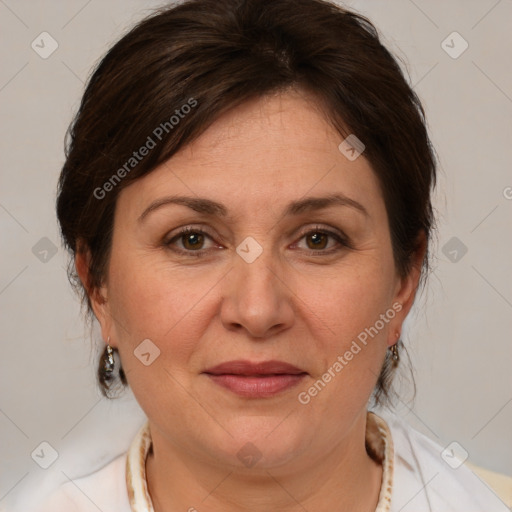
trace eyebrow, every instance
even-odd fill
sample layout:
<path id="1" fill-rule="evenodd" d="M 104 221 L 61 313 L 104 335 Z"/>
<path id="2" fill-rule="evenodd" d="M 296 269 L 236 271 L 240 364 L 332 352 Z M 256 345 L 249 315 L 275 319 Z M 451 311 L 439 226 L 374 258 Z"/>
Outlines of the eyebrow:
<path id="1" fill-rule="evenodd" d="M 156 200 L 149 205 L 143 212 L 137 220 L 141 223 L 149 214 L 162 207 L 174 204 L 185 206 L 199 213 L 214 216 L 224 217 L 228 216 L 228 209 L 222 204 L 212 200 L 205 198 L 182 196 L 168 196 Z M 331 194 L 331 195 L 319 197 L 308 197 L 289 203 L 284 210 L 284 216 L 296 216 L 303 213 L 324 209 L 335 206 L 339 206 L 353 208 L 368 217 L 368 212 L 362 204 L 342 194 Z"/>

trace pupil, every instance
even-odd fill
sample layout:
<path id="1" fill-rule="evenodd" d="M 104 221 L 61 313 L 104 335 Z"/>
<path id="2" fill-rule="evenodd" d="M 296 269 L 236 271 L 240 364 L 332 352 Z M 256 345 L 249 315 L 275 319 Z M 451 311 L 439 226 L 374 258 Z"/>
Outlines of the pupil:
<path id="1" fill-rule="evenodd" d="M 194 246 L 198 244 L 199 244 L 200 240 L 199 241 L 200 235 L 196 234 L 189 234 L 186 238 L 186 243 L 189 245 Z"/>
<path id="2" fill-rule="evenodd" d="M 313 244 L 317 246 L 318 245 L 322 244 L 323 240 L 324 242 L 325 235 L 320 233 L 316 233 L 312 235 L 311 234 L 312 241 L 313 239 Z"/>

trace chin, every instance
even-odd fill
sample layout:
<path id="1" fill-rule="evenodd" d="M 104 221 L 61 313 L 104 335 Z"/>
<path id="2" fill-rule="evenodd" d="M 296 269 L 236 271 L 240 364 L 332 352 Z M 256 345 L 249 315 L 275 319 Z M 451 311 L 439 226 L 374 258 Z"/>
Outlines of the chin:
<path id="1" fill-rule="evenodd" d="M 217 455 L 223 458 L 229 465 L 233 464 L 238 468 L 272 469 L 293 461 L 304 449 L 305 445 L 309 445 L 306 429 L 304 431 L 284 414 L 273 416 L 249 416 L 239 417 L 234 421 L 225 424 L 227 430 L 233 437 L 226 433 L 221 441 L 212 449 L 223 451 Z"/>

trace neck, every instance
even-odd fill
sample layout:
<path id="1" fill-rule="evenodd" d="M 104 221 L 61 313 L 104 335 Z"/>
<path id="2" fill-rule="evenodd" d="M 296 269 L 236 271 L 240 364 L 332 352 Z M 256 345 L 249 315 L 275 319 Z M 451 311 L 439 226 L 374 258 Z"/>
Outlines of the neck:
<path id="1" fill-rule="evenodd" d="M 378 501 L 382 477 L 382 466 L 370 458 L 365 449 L 366 410 L 354 424 L 350 432 L 335 446 L 327 446 L 323 452 L 305 453 L 283 466 L 242 471 L 218 464 L 196 460 L 160 435 L 159 431 L 151 426 L 153 448 L 146 460 L 146 477 L 155 512 L 171 512 L 178 510 L 193 512 L 227 512 L 279 510 L 285 512 L 312 510 L 324 510 L 362 512 L 374 512 Z"/>

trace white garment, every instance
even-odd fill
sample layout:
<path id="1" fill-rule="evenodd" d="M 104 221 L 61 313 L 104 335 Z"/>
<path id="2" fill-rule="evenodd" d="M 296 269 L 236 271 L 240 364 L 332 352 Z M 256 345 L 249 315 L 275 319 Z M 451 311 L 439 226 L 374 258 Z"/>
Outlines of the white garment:
<path id="1" fill-rule="evenodd" d="M 414 429 L 403 420 L 394 415 L 386 415 L 386 421 L 373 413 L 368 413 L 367 423 L 380 438 L 380 443 L 372 442 L 372 446 L 383 455 L 383 480 L 376 512 L 510 512 L 508 508 L 482 480 L 463 464 L 456 469 L 452 469 L 441 457 L 442 447 Z M 87 476 L 76 479 L 61 486 L 45 503 L 33 512 L 132 512 L 153 512 L 145 478 L 145 459 L 152 443 L 147 422 L 131 443 L 129 451 L 118 457 L 101 469 Z"/>

